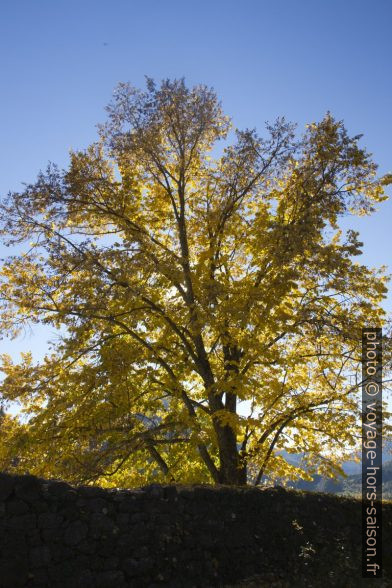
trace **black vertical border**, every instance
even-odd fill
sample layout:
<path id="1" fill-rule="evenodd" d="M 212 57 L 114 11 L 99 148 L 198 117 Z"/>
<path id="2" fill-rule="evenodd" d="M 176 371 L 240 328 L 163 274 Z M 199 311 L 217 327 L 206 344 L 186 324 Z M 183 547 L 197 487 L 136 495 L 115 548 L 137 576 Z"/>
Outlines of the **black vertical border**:
<path id="1" fill-rule="evenodd" d="M 382 578 L 382 572 L 382 328 L 362 328 L 362 578 Z"/>

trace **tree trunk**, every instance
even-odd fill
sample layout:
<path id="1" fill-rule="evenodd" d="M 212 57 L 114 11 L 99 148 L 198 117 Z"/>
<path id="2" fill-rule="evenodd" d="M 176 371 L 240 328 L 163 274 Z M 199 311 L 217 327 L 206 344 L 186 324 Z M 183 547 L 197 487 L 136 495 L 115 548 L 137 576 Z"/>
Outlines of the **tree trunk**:
<path id="1" fill-rule="evenodd" d="M 236 436 L 233 430 L 228 426 L 222 426 L 215 422 L 214 425 L 218 440 L 220 465 L 219 470 L 219 484 L 236 485 L 247 485 L 247 471 L 246 464 L 241 461 L 239 452 L 237 447 Z"/>
<path id="2" fill-rule="evenodd" d="M 219 460 L 218 483 L 230 485 L 247 485 L 247 472 L 246 463 L 241 461 L 239 451 L 237 444 L 236 434 L 230 426 L 220 424 L 219 419 L 214 416 L 214 412 L 220 411 L 225 408 L 234 413 L 236 409 L 236 395 L 228 392 L 227 394 L 228 402 L 226 408 L 222 400 L 222 392 L 218 395 L 214 395 L 214 378 L 204 349 L 204 345 L 199 334 L 197 340 L 201 358 L 200 362 L 201 366 L 201 372 L 208 394 L 209 405 L 212 412 L 212 418 L 217 440 L 219 452 Z"/>
<path id="3" fill-rule="evenodd" d="M 246 462 L 242 460 L 237 445 L 236 433 L 229 425 L 222 426 L 215 420 L 214 425 L 218 440 L 219 447 L 220 467 L 219 472 L 222 484 L 237 485 L 246 485 L 247 481 L 247 473 Z M 236 345 L 232 346 L 223 345 L 226 376 L 228 378 L 233 373 L 238 376 L 238 365 L 241 355 L 241 351 Z M 236 414 L 237 395 L 236 394 L 235 386 L 228 384 L 228 388 L 225 392 L 225 409 L 234 415 Z"/>

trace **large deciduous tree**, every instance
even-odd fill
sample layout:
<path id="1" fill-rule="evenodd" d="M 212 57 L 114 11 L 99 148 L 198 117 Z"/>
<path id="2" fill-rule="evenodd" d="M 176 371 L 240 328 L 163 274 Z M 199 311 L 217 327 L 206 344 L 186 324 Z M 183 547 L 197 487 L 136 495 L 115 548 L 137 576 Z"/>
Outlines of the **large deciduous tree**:
<path id="1" fill-rule="evenodd" d="M 302 475 L 315 471 L 332 474 L 357 440 L 359 415 L 357 370 L 360 363 L 361 327 L 385 322 L 380 304 L 386 293 L 385 275 L 353 261 L 362 246 L 355 231 L 341 232 L 338 220 L 349 213 L 370 214 L 383 199 L 388 177 L 378 178 L 370 155 L 358 145 L 359 135 L 351 138 L 340 121 L 327 114 L 321 122 L 309 124 L 301 138 L 283 118 L 267 126 L 265 139 L 252 130 L 234 131 L 214 92 L 203 85 L 188 89 L 183 80 L 165 81 L 158 87 L 148 78 L 145 92 L 123 83 L 118 86 L 97 142 L 84 151 L 71 152 L 69 169 L 62 171 L 52 165 L 22 192 L 10 194 L 2 203 L 2 235 L 8 244 L 25 244 L 24 251 L 5 260 L 1 275 L 1 324 L 4 334 L 16 335 L 25 324 L 39 322 L 59 329 L 61 335 L 44 361 L 36 365 L 27 353 L 17 365 L 3 355 L 3 400 L 20 402 L 23 418 L 2 414 L 1 467 L 79 481 L 130 486 L 151 480 L 202 481 L 231 484 L 259 483 L 264 474 L 301 476 L 301 468 L 289 465 L 282 450 L 305 453 Z"/>

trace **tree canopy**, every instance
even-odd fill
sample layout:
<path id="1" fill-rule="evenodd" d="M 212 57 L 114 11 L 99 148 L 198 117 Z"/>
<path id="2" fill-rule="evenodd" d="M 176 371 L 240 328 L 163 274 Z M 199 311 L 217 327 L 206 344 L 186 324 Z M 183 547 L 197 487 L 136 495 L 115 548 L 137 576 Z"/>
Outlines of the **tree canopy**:
<path id="1" fill-rule="evenodd" d="M 210 482 L 230 484 L 259 483 L 264 475 L 307 477 L 311 471 L 333 475 L 358 439 L 361 327 L 386 324 L 382 303 L 387 291 L 385 273 L 354 261 L 362 246 L 357 232 L 340 230 L 339 219 L 350 214 L 371 214 L 386 197 L 384 190 L 391 177 L 379 177 L 373 159 L 329 112 L 320 122 L 308 124 L 302 136 L 283 118 L 267 125 L 263 138 L 254 130 L 235 130 L 212 89 L 200 85 L 189 89 L 183 80 L 148 81 L 144 91 L 122 83 L 116 88 L 106 123 L 99 127 L 98 141 L 85 150 L 71 152 L 69 168 L 62 170 L 52 164 L 21 192 L 8 194 L 1 204 L 1 233 L 6 243 L 24 248 L 4 261 L 0 285 L 0 325 L 5 336 L 16 336 L 26 324 L 42 323 L 60 329 L 61 336 L 41 363 L 36 364 L 27 352 L 18 365 L 3 355 L 2 400 L 19 402 L 23 417 L 2 414 L 1 468 L 106 485 L 129 486 L 151 481 Z M 303 468 L 288 464 L 287 453 L 304 452 Z"/>

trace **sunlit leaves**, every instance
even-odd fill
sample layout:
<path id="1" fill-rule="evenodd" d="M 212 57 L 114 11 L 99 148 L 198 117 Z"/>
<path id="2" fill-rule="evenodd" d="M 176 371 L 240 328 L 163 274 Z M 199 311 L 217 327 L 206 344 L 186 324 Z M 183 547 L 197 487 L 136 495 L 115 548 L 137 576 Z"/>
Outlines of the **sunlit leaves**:
<path id="1" fill-rule="evenodd" d="M 41 365 L 35 366 L 27 354 L 18 366 L 3 356 L 2 399 L 21 403 L 25 422 L 6 416 L 1 425 L 6 445 L 0 450 L 0 463 L 7 468 L 108 485 L 135 485 L 154 480 L 241 482 L 240 468 L 256 479 L 262 472 L 271 476 L 309 476 L 308 470 L 332 475 L 358 439 L 358 378 L 361 326 L 386 323 L 381 305 L 386 293 L 386 275 L 352 261 L 362 251 L 357 232 L 339 230 L 339 219 L 350 211 L 369 214 L 384 197 L 389 178 L 376 178 L 376 166 L 359 144 L 359 137 L 350 138 L 341 122 L 327 114 L 321 122 L 309 124 L 302 138 L 296 135 L 294 126 L 281 119 L 267 126 L 265 138 L 252 130 L 238 131 L 232 145 L 227 141 L 230 124 L 213 91 L 201 86 L 189 90 L 183 81 L 164 81 L 159 88 L 149 79 L 146 92 L 121 83 L 114 96 L 107 124 L 101 127 L 99 141 L 84 151 L 71 152 L 69 168 L 62 172 L 52 165 L 21 193 L 11 194 L 2 204 L 2 236 L 10 243 L 26 243 L 26 252 L 7 259 L 2 267 L 0 287 L 2 331 L 13 336 L 28 322 L 42 322 L 63 330 L 64 335 Z M 305 452 L 303 468 L 292 466 L 279 454 L 281 450 Z M 239 415 L 239 403 L 247 401 L 249 416 Z M 221 157 L 213 153 L 218 140 L 224 141 Z"/>

